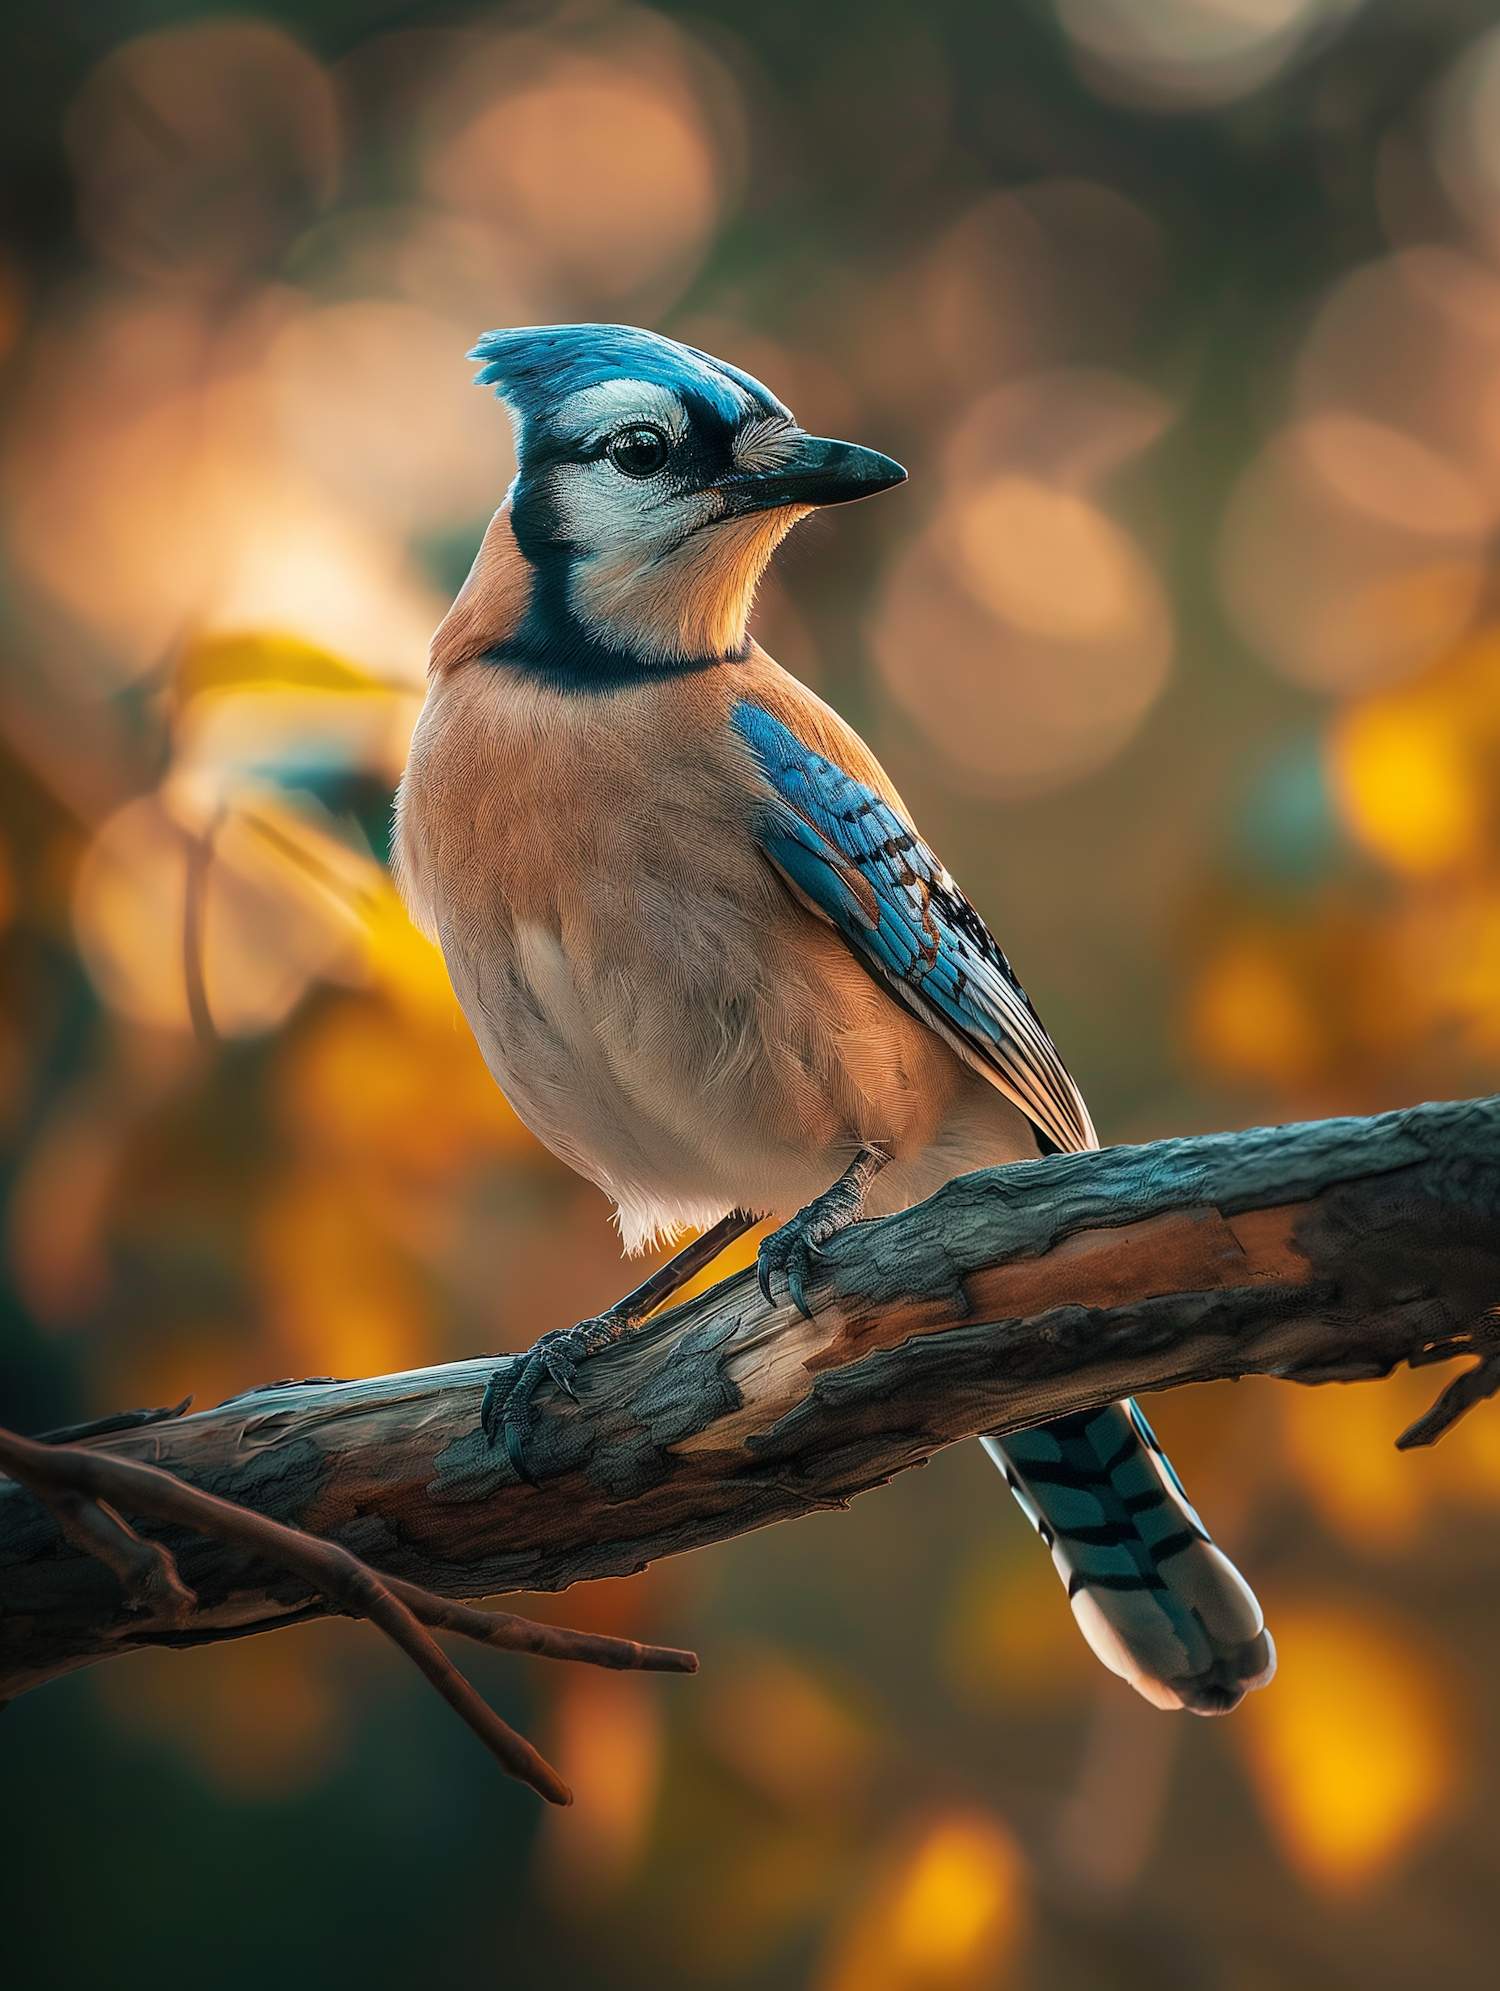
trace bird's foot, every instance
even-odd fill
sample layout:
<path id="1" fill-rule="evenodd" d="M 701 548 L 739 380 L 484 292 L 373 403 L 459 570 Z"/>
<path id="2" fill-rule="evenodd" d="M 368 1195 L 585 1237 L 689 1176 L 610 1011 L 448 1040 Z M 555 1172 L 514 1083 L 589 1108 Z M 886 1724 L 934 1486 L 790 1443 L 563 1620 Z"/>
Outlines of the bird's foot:
<path id="1" fill-rule="evenodd" d="M 867 1186 L 887 1158 L 880 1152 L 866 1150 L 835 1184 L 762 1241 L 757 1260 L 757 1279 L 767 1303 L 774 1302 L 772 1279 L 775 1273 L 783 1274 L 793 1303 L 805 1318 L 812 1318 L 806 1299 L 807 1282 L 815 1276 L 823 1243 L 861 1218 Z"/>
<path id="2" fill-rule="evenodd" d="M 613 1310 L 565 1329 L 552 1330 L 540 1337 L 521 1359 L 491 1373 L 480 1409 L 480 1425 L 491 1448 L 502 1437 L 510 1465 L 524 1482 L 535 1483 L 525 1461 L 525 1444 L 536 1424 L 535 1392 L 546 1379 L 576 1402 L 576 1367 L 589 1356 L 617 1342 L 633 1325 L 627 1313 Z"/>

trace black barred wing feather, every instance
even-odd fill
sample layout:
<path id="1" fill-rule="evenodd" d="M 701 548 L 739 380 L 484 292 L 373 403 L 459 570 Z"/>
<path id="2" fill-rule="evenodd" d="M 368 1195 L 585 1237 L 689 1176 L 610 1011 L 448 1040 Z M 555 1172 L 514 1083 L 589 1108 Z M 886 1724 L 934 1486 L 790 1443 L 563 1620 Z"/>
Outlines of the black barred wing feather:
<path id="1" fill-rule="evenodd" d="M 731 721 L 771 789 L 758 834 L 764 850 L 795 890 L 838 930 L 852 950 L 900 1000 L 1007 1094 L 1059 1150 L 1072 1151 L 1098 1146 L 1083 1100 L 993 936 L 928 846 L 880 795 L 814 751 L 767 711 L 747 701 L 737 705 Z"/>

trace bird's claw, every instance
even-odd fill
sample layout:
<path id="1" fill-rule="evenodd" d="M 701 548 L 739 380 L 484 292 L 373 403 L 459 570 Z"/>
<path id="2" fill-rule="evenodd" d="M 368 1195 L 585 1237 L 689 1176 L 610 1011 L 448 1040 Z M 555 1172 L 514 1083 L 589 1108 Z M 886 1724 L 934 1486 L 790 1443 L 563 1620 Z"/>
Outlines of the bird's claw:
<path id="1" fill-rule="evenodd" d="M 546 1349 L 543 1357 L 547 1372 L 552 1382 L 574 1402 L 578 1401 L 576 1386 L 576 1364 L 560 1346 Z"/>
<path id="2" fill-rule="evenodd" d="M 757 1256 L 757 1282 L 768 1304 L 775 1304 L 772 1283 L 773 1274 L 779 1272 L 784 1276 L 790 1298 L 799 1313 L 806 1319 L 812 1318 L 806 1295 L 807 1282 L 818 1273 L 814 1260 L 821 1256 L 820 1242 L 811 1224 L 803 1222 L 801 1213 L 763 1240 Z"/>
<path id="3" fill-rule="evenodd" d="M 493 1372 L 489 1377 L 480 1409 L 480 1427 L 490 1448 L 502 1437 L 508 1460 L 519 1478 L 530 1485 L 536 1483 L 525 1459 L 525 1444 L 536 1424 L 535 1390 L 547 1379 L 573 1402 L 578 1402 L 576 1379 L 578 1363 L 618 1339 L 630 1323 L 608 1313 L 543 1335 L 524 1356 Z"/>

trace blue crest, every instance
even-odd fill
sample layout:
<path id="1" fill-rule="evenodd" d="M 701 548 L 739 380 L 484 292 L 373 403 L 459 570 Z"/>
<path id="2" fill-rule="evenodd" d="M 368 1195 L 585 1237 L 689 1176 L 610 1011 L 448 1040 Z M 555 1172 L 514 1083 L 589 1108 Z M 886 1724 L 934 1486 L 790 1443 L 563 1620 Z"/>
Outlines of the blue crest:
<path id="1" fill-rule="evenodd" d="M 745 418 L 747 400 L 758 413 L 791 419 L 790 412 L 756 379 L 732 365 L 656 333 L 625 325 L 583 324 L 494 330 L 484 335 L 466 357 L 484 361 L 474 384 L 492 384 L 516 417 L 523 445 L 528 429 L 574 392 L 619 379 L 637 379 L 661 386 L 732 426 Z"/>

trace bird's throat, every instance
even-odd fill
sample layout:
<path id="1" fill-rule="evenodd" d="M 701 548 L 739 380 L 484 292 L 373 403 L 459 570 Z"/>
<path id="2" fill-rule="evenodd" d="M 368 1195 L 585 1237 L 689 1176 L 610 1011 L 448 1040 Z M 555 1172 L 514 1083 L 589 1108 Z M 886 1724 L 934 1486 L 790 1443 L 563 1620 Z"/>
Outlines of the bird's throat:
<path id="1" fill-rule="evenodd" d="M 742 656 L 748 643 L 748 620 L 757 586 L 775 548 L 810 508 L 788 506 L 721 519 L 644 562 L 628 554 L 575 561 L 570 577 L 568 606 L 593 637 L 646 663 L 666 668 Z"/>
<path id="2" fill-rule="evenodd" d="M 563 547 L 534 565 L 518 544 L 507 506 L 495 514 L 465 585 L 432 640 L 429 671 L 434 675 L 483 656 L 579 689 L 602 688 L 641 677 L 702 669 L 749 653 L 748 620 L 757 586 L 777 545 L 810 508 L 787 506 L 718 520 L 671 547 L 642 558 L 638 553 L 583 555 Z"/>

